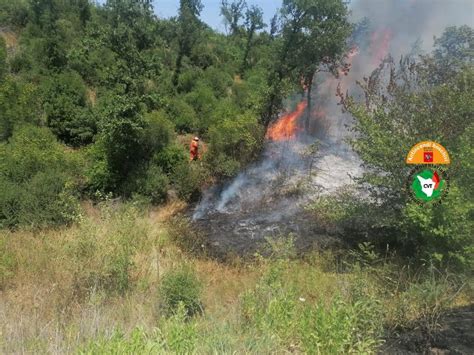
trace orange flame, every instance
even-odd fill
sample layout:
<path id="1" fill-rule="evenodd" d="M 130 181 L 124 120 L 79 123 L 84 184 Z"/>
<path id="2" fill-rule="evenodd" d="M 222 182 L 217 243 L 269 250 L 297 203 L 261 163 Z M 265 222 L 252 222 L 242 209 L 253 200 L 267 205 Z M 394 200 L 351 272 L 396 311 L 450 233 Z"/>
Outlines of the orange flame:
<path id="1" fill-rule="evenodd" d="M 299 129 L 297 123 L 298 120 L 304 112 L 307 106 L 307 101 L 303 99 L 297 106 L 295 110 L 282 116 L 267 129 L 266 138 L 277 141 L 288 140 L 293 139 Z"/>

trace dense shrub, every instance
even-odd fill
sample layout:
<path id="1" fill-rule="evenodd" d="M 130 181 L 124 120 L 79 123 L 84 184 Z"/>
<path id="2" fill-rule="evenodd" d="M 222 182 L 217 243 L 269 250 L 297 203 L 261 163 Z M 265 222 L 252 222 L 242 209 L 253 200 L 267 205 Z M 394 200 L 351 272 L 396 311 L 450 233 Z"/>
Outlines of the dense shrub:
<path id="1" fill-rule="evenodd" d="M 16 27 L 20 27 L 25 26 L 28 21 L 30 15 L 28 7 L 26 1 L 18 1 L 0 0 L 0 22 L 3 24 L 8 24 Z"/>
<path id="2" fill-rule="evenodd" d="M 144 149 L 144 153 L 147 157 L 151 157 L 161 151 L 173 141 L 175 135 L 174 126 L 164 111 L 155 111 L 150 113 L 149 113 L 144 116 L 145 124 L 143 135 L 141 139 Z"/>
<path id="3" fill-rule="evenodd" d="M 210 125 L 212 112 L 217 103 L 217 101 L 211 89 L 207 86 L 200 84 L 193 91 L 189 93 L 184 97 L 185 101 L 195 109 L 197 118 L 196 127 L 200 134 L 205 133 Z"/>
<path id="4" fill-rule="evenodd" d="M 143 119 L 138 112 L 134 118 L 121 117 L 107 124 L 113 129 L 117 130 L 116 135 L 112 136 L 110 132 L 104 132 L 89 150 L 89 156 L 93 163 L 88 171 L 89 184 L 90 192 L 100 191 L 105 192 L 119 192 L 125 197 L 129 197 L 136 193 L 149 197 L 154 204 L 164 201 L 168 187 L 168 178 L 159 164 L 163 163 L 166 169 L 172 169 L 176 162 L 171 159 L 154 159 L 160 156 L 175 138 L 174 127 L 163 111 L 156 111 L 143 115 Z M 132 141 L 132 134 L 127 138 L 123 130 L 128 130 L 136 137 Z M 128 150 L 123 149 L 125 144 L 128 145 Z M 127 162 L 120 163 L 123 158 Z M 110 144 L 117 145 L 114 149 Z"/>
<path id="5" fill-rule="evenodd" d="M 73 221 L 78 212 L 78 203 L 75 194 L 75 189 L 79 182 L 81 166 L 79 160 L 71 154 L 65 153 L 63 149 L 56 141 L 53 135 L 47 129 L 28 126 L 15 131 L 9 142 L 0 145 L 0 204 L 0 225 L 4 227 L 13 227 L 19 225 L 34 226 L 59 225 Z"/>
<path id="6" fill-rule="evenodd" d="M 210 140 L 209 145 L 209 151 L 207 155 L 207 159 L 215 174 L 219 176 L 230 176 L 234 175 L 243 167 L 255 158 L 261 147 L 263 140 L 263 128 L 258 122 L 256 117 L 251 114 L 237 116 L 234 120 L 225 120 L 210 128 L 209 133 Z"/>
<path id="7" fill-rule="evenodd" d="M 154 155 L 153 160 L 152 158 L 153 163 L 161 167 L 166 174 L 172 174 L 177 167 L 182 165 L 188 161 L 187 153 L 183 146 L 176 144 L 171 144 L 167 146 L 162 150 L 158 153 Z"/>
<path id="8" fill-rule="evenodd" d="M 90 152 L 92 163 L 88 173 L 91 187 L 101 191 L 109 192 L 113 191 L 118 193 L 127 192 L 124 186 L 130 183 L 129 179 L 137 170 L 142 168 L 147 156 L 147 147 L 144 143 L 144 129 L 148 126 L 143 114 L 143 107 L 136 98 L 117 94 L 111 94 L 104 97 L 98 104 L 97 112 L 99 119 L 99 134 Z M 153 139 L 147 145 L 153 145 Z"/>
<path id="9" fill-rule="evenodd" d="M 148 168 L 145 174 L 139 177 L 136 184 L 136 192 L 144 196 L 148 197 L 153 204 L 158 204 L 166 200 L 167 193 L 169 186 L 169 180 L 167 176 L 163 171 L 160 166 L 155 165 L 151 164 Z"/>
<path id="10" fill-rule="evenodd" d="M 177 88 L 179 92 L 183 92 L 186 93 L 192 91 L 195 86 L 199 80 L 202 76 L 202 71 L 200 70 L 193 69 L 189 68 L 181 73 L 179 77 Z"/>
<path id="11" fill-rule="evenodd" d="M 43 85 L 43 105 L 46 113 L 48 125 L 56 136 L 65 143 L 76 146 L 91 142 L 96 130 L 96 124 L 92 113 L 87 109 L 86 94 L 86 88 L 80 76 L 75 72 L 68 72 L 52 76 Z"/>
<path id="12" fill-rule="evenodd" d="M 202 312 L 201 295 L 202 286 L 192 269 L 188 266 L 183 266 L 178 269 L 173 270 L 164 275 L 160 285 L 160 293 L 162 305 L 167 314 L 172 314 L 178 312 L 180 307 L 183 307 L 187 316 L 192 316 L 198 313 Z"/>
<path id="13" fill-rule="evenodd" d="M 0 36 L 0 79 L 4 80 L 3 79 L 7 71 L 7 55 L 6 44 L 4 39 L 3 36 Z"/>
<path id="14" fill-rule="evenodd" d="M 227 96 L 229 92 L 228 89 L 233 84 L 233 79 L 231 75 L 222 68 L 212 67 L 208 67 L 204 73 L 204 80 L 208 86 L 212 88 L 215 96 L 221 98 Z"/>
<path id="15" fill-rule="evenodd" d="M 209 172 L 208 168 L 197 162 L 190 163 L 186 161 L 175 166 L 170 177 L 170 181 L 176 189 L 180 198 L 186 201 L 194 201 L 199 198 L 202 188 L 208 180 Z"/>
<path id="16" fill-rule="evenodd" d="M 194 108 L 181 98 L 171 99 L 168 105 L 167 112 L 171 120 L 175 125 L 178 132 L 185 133 L 193 132 L 197 126 L 197 117 Z"/>
<path id="17" fill-rule="evenodd" d="M 12 135 L 14 128 L 26 123 L 39 124 L 40 112 L 37 87 L 33 84 L 25 84 L 19 83 L 7 77 L 5 80 L 0 81 L 0 142 L 6 140 Z"/>

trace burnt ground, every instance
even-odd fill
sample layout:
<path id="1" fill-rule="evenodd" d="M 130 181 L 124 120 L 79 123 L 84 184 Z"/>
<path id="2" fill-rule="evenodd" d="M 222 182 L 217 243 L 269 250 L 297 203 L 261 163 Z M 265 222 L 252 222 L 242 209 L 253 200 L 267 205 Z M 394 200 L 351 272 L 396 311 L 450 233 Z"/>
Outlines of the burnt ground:
<path id="1" fill-rule="evenodd" d="M 275 240 L 281 238 L 293 238 L 293 244 L 297 253 L 301 253 L 320 248 L 326 248 L 340 243 L 340 239 L 328 235 L 322 228 L 311 222 L 311 218 L 301 210 L 297 213 L 283 216 L 274 214 L 271 210 L 266 213 L 251 211 L 239 213 L 239 219 L 233 214 L 220 213 L 216 212 L 194 222 L 206 236 L 207 247 L 211 254 L 225 260 L 226 256 L 238 255 L 242 257 L 251 256 L 256 252 L 266 255 L 270 252 L 268 240 Z"/>
<path id="2" fill-rule="evenodd" d="M 261 159 L 232 180 L 219 186 L 215 186 L 206 191 L 201 201 L 189 213 L 194 225 L 200 229 L 205 237 L 207 246 L 213 254 L 220 256 L 228 254 L 247 256 L 266 248 L 268 238 L 272 239 L 292 236 L 296 250 L 303 253 L 315 248 L 327 246 L 342 242 L 337 238 L 329 235 L 328 231 L 317 223 L 306 207 L 323 195 L 337 192 L 353 183 L 351 176 L 360 174 L 358 159 L 343 149 L 336 149 L 328 145 L 319 149 L 317 154 L 308 154 L 308 145 L 296 142 L 269 143 Z"/>
<path id="3" fill-rule="evenodd" d="M 392 354 L 396 355 L 413 354 L 474 354 L 474 304 L 451 310 L 442 316 L 439 320 L 439 328 L 430 334 L 425 330 L 420 328 L 391 335 L 386 341 L 380 352 L 382 354 Z"/>
<path id="4" fill-rule="evenodd" d="M 220 259 L 224 259 L 237 255 L 242 257 L 251 256 L 257 251 L 265 255 L 270 253 L 267 240 L 292 236 L 296 252 L 301 253 L 320 248 L 340 246 L 346 242 L 316 223 L 315 219 L 305 207 L 320 196 L 338 191 L 349 183 L 348 175 L 356 176 L 360 174 L 358 160 L 341 152 L 323 151 L 317 158 L 303 159 L 294 146 L 281 146 L 275 151 L 275 146 L 269 146 L 261 162 L 252 167 L 224 186 L 212 188 L 207 195 L 188 215 L 203 237 L 203 243 L 210 254 Z M 391 332 L 379 353 L 384 354 L 474 354 L 474 305 L 452 310 L 439 319 L 439 327 L 431 333 L 422 328 Z"/>

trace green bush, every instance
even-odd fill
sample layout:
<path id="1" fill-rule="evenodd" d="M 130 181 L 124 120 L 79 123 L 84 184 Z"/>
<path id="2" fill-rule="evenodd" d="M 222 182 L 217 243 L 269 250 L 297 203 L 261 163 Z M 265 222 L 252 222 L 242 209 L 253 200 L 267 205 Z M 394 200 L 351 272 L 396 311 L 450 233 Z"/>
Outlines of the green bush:
<path id="1" fill-rule="evenodd" d="M 223 97 L 227 96 L 228 92 L 228 88 L 232 85 L 233 79 L 231 75 L 222 68 L 212 67 L 208 67 L 204 72 L 204 76 L 203 81 L 205 81 L 209 87 L 211 87 L 216 97 Z"/>
<path id="2" fill-rule="evenodd" d="M 192 269 L 188 266 L 183 266 L 175 270 L 170 271 L 163 276 L 160 285 L 160 293 L 162 305 L 167 314 L 179 314 L 179 308 L 183 306 L 186 316 L 192 316 L 202 312 L 201 295 L 202 286 Z"/>
<path id="3" fill-rule="evenodd" d="M 188 158 L 186 150 L 181 145 L 175 144 L 170 144 L 161 151 L 159 153 L 155 154 L 152 160 L 153 163 L 161 167 L 166 174 L 172 174 L 177 167 L 187 162 L 189 158 Z"/>
<path id="4" fill-rule="evenodd" d="M 265 96 L 268 91 L 267 81 L 265 79 L 265 71 L 252 70 L 247 72 L 245 76 L 246 80 L 242 82 L 234 82 L 232 88 L 234 102 L 241 108 L 245 110 L 250 110 L 253 112 L 262 112 L 264 105 L 264 100 Z"/>
<path id="5" fill-rule="evenodd" d="M 175 315 L 163 322 L 161 329 L 157 328 L 152 331 L 147 331 L 138 327 L 134 329 L 128 336 L 119 330 L 115 330 L 112 335 L 108 337 L 103 335 L 92 341 L 78 351 L 81 354 L 141 354 L 164 353 L 187 354 L 193 353 L 196 347 L 198 337 L 197 324 L 187 319 L 186 311 L 181 303 Z"/>
<path id="6" fill-rule="evenodd" d="M 210 128 L 209 133 L 209 150 L 205 157 L 213 169 L 213 173 L 218 176 L 233 176 L 243 167 L 254 159 L 261 148 L 263 141 L 263 127 L 259 124 L 257 118 L 253 115 L 248 113 L 239 116 L 232 120 L 225 120 Z"/>
<path id="7" fill-rule="evenodd" d="M 64 172 L 52 170 L 48 170 L 43 172 L 39 172 L 32 177 L 27 183 L 23 184 L 24 191 L 18 197 L 20 210 L 18 214 L 18 224 L 25 226 L 38 226 L 61 225 L 75 220 L 79 210 L 79 204 L 71 180 Z"/>
<path id="8" fill-rule="evenodd" d="M 150 198 L 153 203 L 159 203 L 165 200 L 169 183 L 168 175 L 176 162 L 173 157 L 173 148 L 169 148 L 175 136 L 174 127 L 163 111 L 155 111 L 144 115 L 142 123 L 140 117 L 127 121 L 126 117 L 120 118 L 111 123 L 117 131 L 113 136 L 108 132 L 100 137 L 87 151 L 88 156 L 92 163 L 87 172 L 89 190 L 93 195 L 96 191 L 117 193 L 127 198 L 136 193 Z M 126 136 L 124 130 L 131 130 L 133 134 Z M 124 149 L 124 145 L 128 145 L 130 149 Z M 115 149 L 110 145 L 116 145 Z M 131 139 L 133 135 L 136 139 Z"/>
<path id="9" fill-rule="evenodd" d="M 149 197 L 153 204 L 158 204 L 166 200 L 167 193 L 169 185 L 169 180 L 167 176 L 160 167 L 155 165 L 151 165 L 147 170 L 144 176 L 139 178 L 137 183 L 137 187 L 136 191 L 140 194 L 144 196 Z"/>
<path id="10" fill-rule="evenodd" d="M 193 132 L 196 128 L 198 123 L 196 113 L 191 105 L 181 98 L 177 98 L 175 99 L 171 99 L 169 103 L 167 108 L 167 112 L 171 119 L 171 120 L 175 125 L 177 130 L 182 133 L 188 133 Z"/>
<path id="11" fill-rule="evenodd" d="M 90 162 L 90 166 L 88 166 L 85 173 L 86 177 L 86 182 L 88 193 L 92 196 L 98 192 L 103 193 L 108 193 L 115 190 L 117 187 L 117 179 L 112 169 L 108 163 L 106 150 L 104 141 L 102 139 L 85 148 L 85 154 Z"/>
<path id="12" fill-rule="evenodd" d="M 136 174 L 138 169 L 142 169 L 149 156 L 144 141 L 144 132 L 146 128 L 150 128 L 150 121 L 145 120 L 143 113 L 144 108 L 136 97 L 120 94 L 109 93 L 98 102 L 96 110 L 99 120 L 99 133 L 93 147 L 90 151 L 92 163 L 88 173 L 91 187 L 97 187 L 99 191 L 122 193 L 127 193 L 131 177 Z"/>
<path id="13" fill-rule="evenodd" d="M 15 131 L 9 142 L 0 145 L 0 226 L 5 227 L 25 226 L 36 227 L 51 225 L 61 225 L 72 221 L 78 216 L 79 208 L 77 197 L 77 190 L 81 173 L 81 163 L 73 154 L 66 153 L 47 129 L 27 126 Z"/>
<path id="14" fill-rule="evenodd" d="M 167 350 L 179 354 L 187 354 L 192 353 L 196 346 L 198 338 L 198 331 L 197 324 L 191 320 L 189 320 L 189 311 L 185 303 L 180 301 L 175 312 L 164 324 L 164 330 Z"/>
<path id="15" fill-rule="evenodd" d="M 226 120 L 233 120 L 239 116 L 240 110 L 239 108 L 231 98 L 221 98 L 216 104 L 211 114 L 208 119 L 209 127 L 216 125 Z"/>
<path id="16" fill-rule="evenodd" d="M 47 118 L 47 122 L 53 133 L 61 140 L 67 144 L 76 146 L 91 143 L 96 131 L 96 123 L 91 111 L 87 109 L 86 88 L 82 78 L 75 72 L 67 72 L 51 76 L 43 85 L 43 105 Z"/>
<path id="17" fill-rule="evenodd" d="M 148 157 L 150 157 L 166 148 L 174 138 L 175 134 L 174 130 L 174 126 L 165 112 L 161 111 L 155 111 L 144 115 L 145 123 L 145 128 L 141 139 L 144 147 L 145 153 Z"/>
<path id="18" fill-rule="evenodd" d="M 180 198 L 186 201 L 196 201 L 200 196 L 202 187 L 206 183 L 209 176 L 209 170 L 198 162 L 194 162 L 190 163 L 187 161 L 179 164 L 175 167 L 171 175 L 170 180 L 173 185 L 176 189 Z"/>
<path id="19" fill-rule="evenodd" d="M 6 140 L 11 137 L 14 129 L 26 123 L 39 124 L 40 110 L 38 96 L 38 91 L 35 85 L 30 83 L 24 84 L 19 83 L 8 77 L 4 80 L 0 81 L 0 112 L 2 113 L 0 116 L 0 142 Z"/>
<path id="20" fill-rule="evenodd" d="M 188 104 L 192 106 L 195 110 L 197 119 L 196 126 L 197 130 L 202 134 L 206 132 L 211 122 L 211 116 L 214 108 L 217 103 L 216 99 L 211 88 L 203 84 L 200 84 L 195 87 L 193 91 L 187 94 L 184 98 Z"/>
<path id="21" fill-rule="evenodd" d="M 179 76 L 179 78 L 177 88 L 179 92 L 185 92 L 183 93 L 191 92 L 195 86 L 196 84 L 202 76 L 202 71 L 200 70 L 196 70 L 195 68 L 191 68 L 182 72 Z"/>
<path id="22" fill-rule="evenodd" d="M 160 350 L 164 351 L 163 341 L 161 338 L 159 332 L 155 337 L 151 337 L 142 329 L 135 327 L 128 338 L 123 332 L 116 329 L 110 337 L 101 335 L 96 339 L 79 349 L 78 353 L 81 354 L 138 354 L 148 354 L 156 352 Z"/>
<path id="23" fill-rule="evenodd" d="M 301 334 L 301 343 L 304 350 L 308 353 L 318 354 L 321 353 L 333 354 L 352 353 L 371 353 L 375 352 L 382 342 L 381 337 L 383 328 L 380 310 L 380 306 L 369 299 L 359 301 L 352 303 L 344 301 L 339 298 L 335 298 L 328 306 L 320 305 L 305 309 L 302 316 L 298 333 Z"/>
<path id="24" fill-rule="evenodd" d="M 25 1 L 14 1 L 2 0 L 0 3 L 0 23 L 12 25 L 16 27 L 22 27 L 26 25 L 28 21 L 30 14 L 27 2 Z"/>

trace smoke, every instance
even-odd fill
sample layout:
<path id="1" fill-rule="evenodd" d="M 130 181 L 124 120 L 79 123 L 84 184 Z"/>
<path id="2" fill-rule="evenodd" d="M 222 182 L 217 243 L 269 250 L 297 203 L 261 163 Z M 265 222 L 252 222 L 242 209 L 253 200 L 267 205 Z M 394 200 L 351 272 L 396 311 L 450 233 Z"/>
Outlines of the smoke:
<path id="1" fill-rule="evenodd" d="M 388 54 L 396 58 L 402 55 L 413 55 L 431 51 L 433 44 L 433 36 L 440 36 L 447 26 L 467 24 L 473 26 L 474 1 L 468 0 L 453 0 L 449 1 L 435 0 L 354 0 L 351 4 L 351 21 L 357 23 L 367 19 L 366 24 L 353 39 L 357 46 L 347 54 L 348 68 L 340 70 L 338 79 L 329 73 L 318 73 L 313 84 L 310 112 L 311 118 L 309 131 L 301 134 L 299 127 L 303 127 L 301 107 L 306 108 L 302 96 L 294 97 L 288 107 L 288 111 L 267 133 L 268 140 L 260 160 L 241 173 L 226 185 L 209 189 L 194 211 L 193 218 L 197 224 L 201 224 L 207 229 L 211 244 L 237 253 L 251 249 L 266 237 L 292 234 L 314 241 L 317 230 L 304 215 L 304 207 L 322 195 L 334 193 L 353 183 L 353 178 L 362 174 L 361 161 L 345 142 L 350 135 L 351 117 L 341 111 L 336 93 L 338 89 L 362 100 L 362 94 L 355 83 L 371 73 Z"/>
<path id="2" fill-rule="evenodd" d="M 472 27 L 474 23 L 474 2 L 470 0 L 385 0 L 353 0 L 350 7 L 352 13 L 351 20 L 356 23 L 364 18 L 368 18 L 373 29 L 388 29 L 394 34 L 390 42 L 390 53 L 395 57 L 410 52 L 414 43 L 419 42 L 423 50 L 428 51 L 433 47 L 433 36 L 439 37 L 447 26 L 457 26 L 466 24 Z"/>

